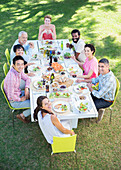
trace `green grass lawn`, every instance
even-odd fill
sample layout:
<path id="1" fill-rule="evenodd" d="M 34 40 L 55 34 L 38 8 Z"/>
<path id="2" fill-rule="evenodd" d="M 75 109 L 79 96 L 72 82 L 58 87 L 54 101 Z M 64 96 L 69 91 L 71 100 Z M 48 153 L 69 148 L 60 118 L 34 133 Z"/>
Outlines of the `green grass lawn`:
<path id="1" fill-rule="evenodd" d="M 43 22 L 45 14 L 50 14 L 52 17 L 52 23 L 55 24 L 57 33 L 57 38 L 67 38 L 71 40 L 71 30 L 75 28 L 79 29 L 81 32 L 81 38 L 85 40 L 86 43 L 93 43 L 96 48 L 96 57 L 99 59 L 105 57 L 109 59 L 111 69 L 121 82 L 121 0 L 42 0 L 44 1 L 36 0 L 16 0 L 12 1 L 8 0 L 1 0 L 0 3 L 0 73 L 0 83 L 4 77 L 2 65 L 6 62 L 6 58 L 4 52 L 6 48 L 10 49 L 12 45 L 17 38 L 19 31 L 23 30 L 27 31 L 30 39 L 37 39 L 39 27 Z M 39 128 L 37 123 L 25 124 L 15 118 L 15 129 L 12 128 L 12 120 L 10 116 L 10 111 L 1 92 L 0 93 L 0 111 L 1 119 L 0 117 L 1 140 L 0 149 L 1 153 L 0 160 L 0 169 L 10 170 L 19 169 L 23 170 L 26 169 L 34 169 L 38 170 L 43 169 L 49 169 L 49 162 L 51 150 Z M 114 169 L 118 170 L 121 169 L 121 149 L 120 144 L 121 138 L 120 134 L 121 130 L 121 92 L 119 92 L 113 111 L 113 117 L 111 126 L 109 122 L 110 109 L 106 110 L 104 117 L 100 124 L 96 124 L 94 120 L 90 122 L 89 119 L 83 120 L 79 120 L 78 127 L 75 131 L 78 135 L 77 144 L 76 143 L 77 156 L 79 169 L 97 169 L 95 170 L 102 169 Z M 76 169 L 76 165 L 74 159 L 74 154 L 67 153 L 65 154 L 58 154 L 53 156 L 53 169 Z M 14 114 L 20 113 L 18 110 Z"/>

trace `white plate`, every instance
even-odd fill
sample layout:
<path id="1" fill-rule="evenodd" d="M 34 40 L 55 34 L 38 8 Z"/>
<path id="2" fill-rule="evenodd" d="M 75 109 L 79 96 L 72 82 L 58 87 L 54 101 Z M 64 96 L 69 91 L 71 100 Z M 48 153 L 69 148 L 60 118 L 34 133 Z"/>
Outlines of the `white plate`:
<path id="1" fill-rule="evenodd" d="M 86 85 L 85 83 L 81 83 L 79 84 L 75 86 L 74 85 L 74 90 L 76 93 L 85 94 L 89 93 L 89 89 Z M 81 90 L 80 87 L 81 86 L 82 86 L 86 88 L 86 89 Z"/>
<path id="2" fill-rule="evenodd" d="M 69 104 L 67 102 L 63 101 L 58 101 L 54 103 L 53 106 L 53 110 L 59 113 L 62 113 L 68 111 L 69 107 Z M 58 109 L 54 107 L 59 104 L 66 105 L 67 106 L 67 110 L 62 111 L 61 107 Z"/>
<path id="3" fill-rule="evenodd" d="M 80 112 L 79 113 L 86 113 L 90 112 L 90 111 L 92 108 L 92 106 L 90 102 L 89 101 L 81 100 L 82 101 L 77 101 L 75 104 L 76 109 Z M 86 105 L 87 109 L 86 111 L 82 110 L 84 111 L 80 111 L 79 108 L 79 107 L 81 103 L 85 105 Z"/>
<path id="4" fill-rule="evenodd" d="M 75 69 L 72 65 L 72 67 L 67 68 L 67 70 L 69 73 L 74 72 L 75 75 L 79 70 L 76 68 Z"/>
<path id="5" fill-rule="evenodd" d="M 30 71 L 36 72 L 41 70 L 41 66 L 40 68 L 40 65 L 30 65 L 28 68 L 29 72 Z M 40 69 L 39 69 L 36 71 L 34 71 L 35 68 L 39 67 Z"/>
<path id="6" fill-rule="evenodd" d="M 42 88 L 38 87 L 38 82 L 41 82 L 41 80 L 36 80 L 33 85 L 36 89 L 43 89 L 43 85 Z"/>

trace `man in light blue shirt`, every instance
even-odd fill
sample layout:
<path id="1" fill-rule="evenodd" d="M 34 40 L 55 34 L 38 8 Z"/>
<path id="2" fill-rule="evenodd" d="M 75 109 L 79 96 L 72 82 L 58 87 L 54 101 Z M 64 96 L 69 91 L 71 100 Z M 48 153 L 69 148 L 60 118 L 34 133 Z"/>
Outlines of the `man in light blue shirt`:
<path id="1" fill-rule="evenodd" d="M 114 75 L 112 71 L 109 70 L 109 61 L 106 59 L 104 58 L 100 60 L 98 65 L 98 69 L 100 74 L 97 78 L 94 78 L 90 81 L 92 81 L 92 83 L 88 83 L 88 86 L 91 92 L 92 98 L 94 102 L 99 114 L 98 118 L 98 122 L 103 119 L 102 118 L 104 113 L 104 108 L 110 107 L 109 106 L 113 103 L 115 95 L 116 87 L 116 80 Z M 94 84 L 99 83 L 99 88 L 98 90 L 94 90 L 92 87 L 92 84 L 96 85 Z"/>
<path id="2" fill-rule="evenodd" d="M 14 43 L 11 49 L 10 56 L 10 58 L 11 62 L 16 55 L 13 49 L 15 45 L 20 44 L 24 47 L 25 51 L 23 55 L 23 56 L 25 59 L 27 55 L 29 57 L 30 56 L 31 58 L 32 49 L 34 49 L 34 43 L 30 42 L 29 44 L 27 40 L 28 40 L 28 36 L 27 32 L 23 31 L 21 31 L 20 33 L 19 31 L 18 38 Z"/>

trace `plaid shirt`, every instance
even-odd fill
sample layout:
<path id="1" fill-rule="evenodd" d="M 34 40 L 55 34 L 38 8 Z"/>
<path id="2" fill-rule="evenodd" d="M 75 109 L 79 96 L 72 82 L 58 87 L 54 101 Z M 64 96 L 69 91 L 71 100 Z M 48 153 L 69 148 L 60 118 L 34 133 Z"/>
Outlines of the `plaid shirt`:
<path id="1" fill-rule="evenodd" d="M 30 79 L 27 75 L 22 72 L 20 73 L 18 72 L 12 67 L 5 78 L 4 83 L 4 89 L 9 101 L 20 101 L 21 88 L 20 90 L 20 87 L 19 89 L 21 80 L 22 78 L 25 82 L 25 89 L 26 87 L 29 88 L 30 83 Z"/>
<path id="2" fill-rule="evenodd" d="M 100 74 L 97 78 L 93 78 L 92 80 L 92 84 L 95 84 L 99 82 L 99 88 L 97 92 L 97 90 L 93 90 L 92 93 L 95 97 L 104 99 L 105 100 L 109 101 L 113 101 L 115 96 L 116 86 L 116 80 L 114 75 L 112 71 L 110 71 L 110 72 L 104 75 Z"/>

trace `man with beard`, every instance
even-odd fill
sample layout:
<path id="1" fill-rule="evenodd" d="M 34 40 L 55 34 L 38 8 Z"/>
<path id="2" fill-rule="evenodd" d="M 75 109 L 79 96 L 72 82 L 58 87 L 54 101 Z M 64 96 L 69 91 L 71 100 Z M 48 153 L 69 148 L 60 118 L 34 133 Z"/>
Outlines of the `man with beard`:
<path id="1" fill-rule="evenodd" d="M 82 63 L 84 63 L 86 58 L 84 51 L 84 48 L 85 44 L 83 40 L 81 39 L 80 38 L 80 31 L 76 29 L 74 29 L 74 31 L 73 29 L 71 33 L 73 42 L 72 43 L 73 46 L 75 51 L 75 55 L 76 59 Z"/>

